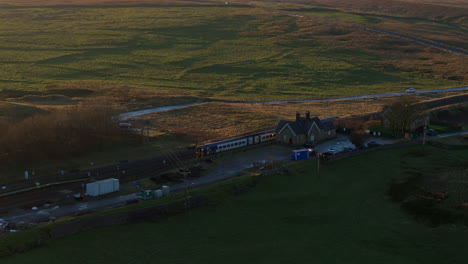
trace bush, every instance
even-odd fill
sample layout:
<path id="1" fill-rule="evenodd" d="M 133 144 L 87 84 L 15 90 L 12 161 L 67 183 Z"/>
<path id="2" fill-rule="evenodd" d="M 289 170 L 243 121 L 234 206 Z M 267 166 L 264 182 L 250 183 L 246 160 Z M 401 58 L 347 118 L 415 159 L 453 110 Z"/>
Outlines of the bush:
<path id="1" fill-rule="evenodd" d="M 50 241 L 50 236 L 47 228 L 42 227 L 40 228 L 36 228 L 29 230 L 22 231 L 17 233 L 8 234 L 0 236 L 0 257 L 12 255 L 18 253 L 24 252 L 37 247 L 45 244 L 49 239 Z"/>
<path id="2" fill-rule="evenodd" d="M 124 135 L 118 126 L 118 121 L 112 118 L 117 113 L 116 108 L 104 102 L 93 102 L 90 104 L 83 104 L 46 114 L 39 114 L 15 123 L 10 121 L 4 128 L 4 133 L 0 135 L 0 161 L 17 162 L 17 163 L 37 161 L 52 158 L 60 158 L 77 155 L 101 147 L 114 144 L 123 140 Z"/>

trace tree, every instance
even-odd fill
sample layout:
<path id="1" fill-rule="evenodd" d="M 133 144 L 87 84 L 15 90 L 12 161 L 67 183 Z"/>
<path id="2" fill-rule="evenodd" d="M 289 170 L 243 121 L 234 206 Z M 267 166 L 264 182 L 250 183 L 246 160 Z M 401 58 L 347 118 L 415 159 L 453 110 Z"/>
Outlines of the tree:
<path id="1" fill-rule="evenodd" d="M 365 132 L 361 131 L 358 133 L 352 133 L 349 137 L 350 142 L 358 148 L 360 148 L 364 147 L 364 144 L 368 137 L 369 137 Z"/>
<path id="2" fill-rule="evenodd" d="M 391 129 L 394 134 L 397 132 L 404 136 L 406 132 L 410 132 L 414 128 L 416 121 L 425 119 L 424 107 L 420 104 L 416 104 L 416 100 L 412 97 L 407 96 L 403 96 L 398 98 L 389 104 L 384 106 L 382 113 L 383 124 L 385 128 Z"/>

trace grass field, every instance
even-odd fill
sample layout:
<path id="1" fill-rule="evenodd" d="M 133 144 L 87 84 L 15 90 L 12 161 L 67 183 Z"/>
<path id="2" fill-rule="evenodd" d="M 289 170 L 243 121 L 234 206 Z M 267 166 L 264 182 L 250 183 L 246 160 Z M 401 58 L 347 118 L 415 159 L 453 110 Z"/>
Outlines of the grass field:
<path id="1" fill-rule="evenodd" d="M 279 175 L 262 178 L 259 185 L 251 192 L 230 198 L 219 206 L 200 209 L 156 223 L 146 223 L 98 229 L 52 242 L 46 247 L 13 257 L 4 259 L 1 263 L 140 263 L 156 261 L 162 263 L 346 263 L 464 263 L 468 255 L 466 248 L 467 227 L 455 225 L 440 226 L 435 229 L 414 220 L 400 210 L 399 205 L 391 202 L 386 194 L 391 179 L 401 180 L 411 176 L 413 172 L 419 170 L 425 173 L 466 163 L 467 150 L 447 151 L 428 147 L 425 155 L 412 155 L 419 147 L 374 152 L 322 166 L 318 175 L 314 161 L 297 162 L 289 167 L 290 175 Z"/>
<path id="2" fill-rule="evenodd" d="M 102 87 L 135 87 L 169 91 L 174 94 L 184 93 L 194 98 L 225 98 L 236 99 L 243 96 L 252 99 L 326 97 L 390 91 L 400 91 L 410 87 L 421 89 L 456 86 L 463 84 L 464 73 L 456 70 L 462 59 L 453 55 L 435 56 L 433 60 L 426 60 L 432 52 L 421 47 L 407 55 L 406 49 L 414 44 L 402 40 L 396 41 L 391 38 L 373 38 L 374 34 L 346 24 L 346 20 L 361 20 L 362 16 L 328 11 L 320 11 L 326 16 L 343 17 L 345 21 L 331 22 L 327 19 L 291 17 L 268 9 L 243 6 L 231 6 L 186 4 L 182 5 L 118 6 L 74 6 L 60 7 L 34 6 L 9 6 L 0 10 L 0 62 L 0 90 L 22 90 L 32 92 L 48 92 L 53 89 L 59 89 L 80 83 L 84 86 L 92 86 L 98 90 Z M 435 69 L 428 73 L 424 68 L 433 64 Z M 381 51 L 381 48 L 392 44 L 392 50 Z M 373 39 L 373 46 L 363 46 L 369 39 Z M 393 60 L 404 57 L 404 63 Z M 460 77 L 453 80 L 447 78 L 453 75 Z M 438 68 L 434 61 L 438 61 L 442 66 Z M 420 64 L 420 57 L 427 58 Z"/>

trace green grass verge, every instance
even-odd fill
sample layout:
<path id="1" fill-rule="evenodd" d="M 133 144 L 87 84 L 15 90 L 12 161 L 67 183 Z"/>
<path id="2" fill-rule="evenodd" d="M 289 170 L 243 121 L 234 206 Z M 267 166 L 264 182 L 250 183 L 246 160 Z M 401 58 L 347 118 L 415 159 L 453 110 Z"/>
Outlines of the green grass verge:
<path id="1" fill-rule="evenodd" d="M 445 170 L 465 162 L 468 150 L 458 150 L 448 151 L 427 147 L 425 155 L 412 155 L 420 152 L 420 147 L 414 147 L 374 152 L 322 166 L 318 175 L 314 161 L 299 162 L 289 167 L 291 175 L 279 175 L 263 178 L 254 190 L 243 195 L 227 198 L 221 206 L 203 208 L 156 223 L 146 223 L 98 229 L 48 243 L 47 247 L 2 260 L 2 263 L 91 263 L 141 263 L 155 261 L 159 263 L 311 263 L 464 263 L 468 255 L 465 250 L 468 227 L 454 225 L 432 228 L 416 221 L 401 211 L 398 204 L 393 203 L 385 196 L 391 179 L 407 179 L 415 171 L 429 172 L 435 170 Z"/>
<path id="2" fill-rule="evenodd" d="M 433 129 L 440 133 L 450 133 L 459 131 L 461 130 L 453 127 L 448 126 L 438 125 L 431 124 L 431 125 L 427 126 L 430 128 L 428 129 Z"/>

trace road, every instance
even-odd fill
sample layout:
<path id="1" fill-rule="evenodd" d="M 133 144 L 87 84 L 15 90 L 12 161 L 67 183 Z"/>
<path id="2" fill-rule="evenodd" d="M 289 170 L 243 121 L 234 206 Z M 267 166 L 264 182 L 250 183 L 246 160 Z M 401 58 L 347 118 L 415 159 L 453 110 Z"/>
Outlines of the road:
<path id="1" fill-rule="evenodd" d="M 369 26 L 365 24 L 346 22 L 355 26 L 367 29 L 376 32 L 385 34 L 399 37 L 404 38 L 417 43 L 435 48 L 442 50 L 460 54 L 465 56 L 468 55 L 468 52 L 463 50 L 451 47 L 423 39 L 395 32 L 381 28 L 373 26 Z M 327 19 L 327 18 L 316 16 L 305 14 L 301 14 L 269 8 L 264 8 L 270 10 L 274 10 L 289 16 L 300 17 L 307 17 L 314 18 Z M 299 4 L 305 4 L 307 3 L 301 2 Z M 349 14 L 346 11 L 342 13 Z M 333 19 L 329 19 L 330 21 L 334 21 Z M 354 13 L 349 13 L 350 15 Z M 316 6 L 313 3 L 312 5 Z"/>
<path id="2" fill-rule="evenodd" d="M 289 160 L 291 147 L 273 144 L 271 145 L 265 145 L 245 151 L 232 152 L 221 158 L 212 164 L 205 164 L 209 169 L 206 174 L 199 178 L 189 178 L 186 185 L 190 188 L 224 180 L 235 176 L 239 172 L 251 167 L 253 161 L 274 160 Z M 60 206 L 41 206 L 38 210 L 34 211 L 30 209 L 18 211 L 13 211 L 1 217 L 0 221 L 12 222 L 16 223 L 21 222 L 40 222 L 47 221 L 52 217 L 59 217 L 69 215 L 83 214 L 108 208 L 123 206 L 129 201 L 138 199 L 138 193 L 131 194 L 113 197 L 92 201 L 84 202 L 78 202 L 71 204 Z M 179 191 L 185 189 L 185 182 L 171 186 L 171 191 Z"/>
<path id="3" fill-rule="evenodd" d="M 138 110 L 120 114 L 116 117 L 121 121 L 124 121 L 133 118 L 153 113 L 167 111 L 175 109 L 178 109 L 187 107 L 201 104 L 205 104 L 203 103 L 193 103 L 189 104 L 177 105 L 166 106 L 148 109 Z"/>
<path id="4" fill-rule="evenodd" d="M 424 45 L 433 47 L 439 49 L 464 55 L 468 55 L 468 52 L 458 49 L 446 46 L 433 42 L 417 38 L 411 36 L 398 33 L 379 28 L 362 25 L 361 26 L 369 30 L 371 30 L 377 32 L 391 35 L 407 39 Z"/>
<path id="5" fill-rule="evenodd" d="M 460 131 L 451 133 L 440 134 L 440 135 L 428 137 L 429 138 L 443 138 L 457 135 L 464 134 L 468 134 L 468 130 L 462 130 L 464 131 Z"/>
<path id="6" fill-rule="evenodd" d="M 248 104 L 279 104 L 292 103 L 315 102 L 337 101 L 348 100 L 378 98 L 400 96 L 409 94 L 405 92 L 396 92 L 392 93 L 372 94 L 367 95 L 351 96 L 342 97 L 326 98 L 320 98 L 297 100 L 287 100 L 265 101 L 257 101 L 247 102 L 233 101 L 231 102 L 227 101 L 223 101 L 228 103 L 245 105 Z M 206 103 L 197 103 L 180 105 L 176 105 L 153 108 L 134 111 L 120 114 L 117 118 L 122 121 L 141 116 L 149 114 L 177 109 L 184 108 L 196 105 L 201 105 Z M 464 87 L 459 87 L 436 89 L 417 91 L 411 94 L 417 94 L 438 93 L 456 91 L 463 91 L 468 90 L 468 86 L 462 86 Z"/>

